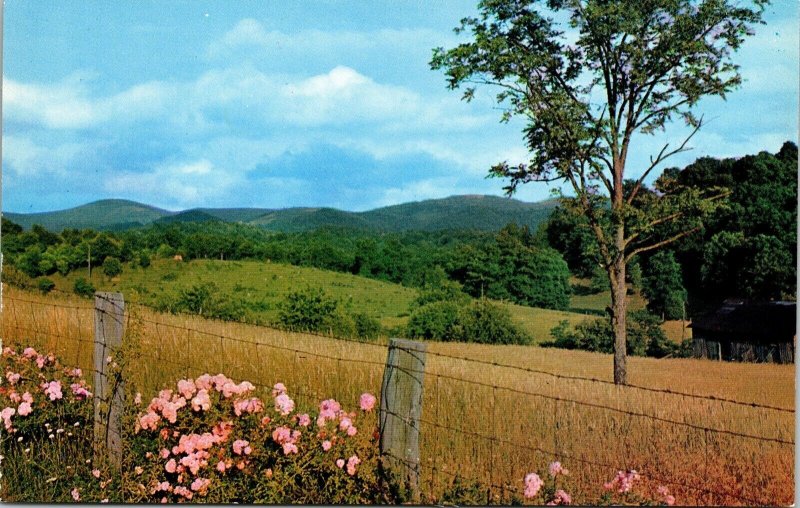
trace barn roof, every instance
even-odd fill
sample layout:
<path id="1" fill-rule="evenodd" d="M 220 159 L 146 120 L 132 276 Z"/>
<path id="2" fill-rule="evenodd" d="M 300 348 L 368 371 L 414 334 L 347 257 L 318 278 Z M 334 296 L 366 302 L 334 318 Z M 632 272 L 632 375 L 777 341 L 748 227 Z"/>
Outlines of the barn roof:
<path id="1" fill-rule="evenodd" d="M 739 337 L 745 340 L 767 340 L 775 342 L 791 342 L 796 333 L 796 303 L 783 301 L 761 302 L 751 302 L 744 300 L 726 300 L 718 310 L 712 313 L 697 317 L 693 321 L 691 325 L 695 333 L 705 331 L 729 334 L 731 338 Z"/>

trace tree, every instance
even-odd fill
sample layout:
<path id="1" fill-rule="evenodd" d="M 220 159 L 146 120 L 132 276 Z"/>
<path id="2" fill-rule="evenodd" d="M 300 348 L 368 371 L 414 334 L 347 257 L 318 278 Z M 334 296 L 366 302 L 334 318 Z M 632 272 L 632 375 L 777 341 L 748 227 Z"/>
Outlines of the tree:
<path id="1" fill-rule="evenodd" d="M 103 267 L 103 271 L 105 275 L 112 278 L 117 276 L 121 274 L 123 270 L 120 260 L 114 257 L 109 256 L 104 260 Z"/>
<path id="2" fill-rule="evenodd" d="M 607 272 L 612 290 L 611 320 L 614 333 L 614 382 L 626 383 L 626 265 L 634 255 L 662 247 L 701 229 L 703 217 L 724 194 L 719 188 L 701 189 L 680 186 L 643 196 L 645 179 L 668 158 L 687 149 L 687 142 L 703 123 L 693 112 L 699 100 L 706 96 L 724 96 L 741 83 L 741 77 L 731 57 L 758 22 L 768 0 L 753 0 L 749 3 L 725 0 L 484 0 L 479 3 L 480 17 L 465 18 L 456 32 L 471 31 L 472 40 L 448 50 L 435 48 L 431 67 L 445 70 L 451 90 L 465 86 L 464 100 L 475 98 L 474 83 L 499 87 L 496 101 L 506 107 L 502 120 L 521 115 L 527 122 L 523 134 L 532 160 L 514 166 L 505 161 L 492 167 L 489 175 L 511 179 L 505 190 L 511 195 L 520 184 L 536 181 L 562 181 L 568 183 L 575 197 L 568 202 L 587 219 L 598 242 L 599 258 Z M 635 150 L 634 135 L 659 132 L 676 117 L 684 120 L 692 132 L 676 146 L 666 143 L 634 181 L 626 182 L 627 157 Z M 672 230 L 665 239 L 654 240 L 656 229 Z M 557 19 L 568 19 L 569 31 L 562 30 Z"/>
<path id="3" fill-rule="evenodd" d="M 682 318 L 687 295 L 682 280 L 681 268 L 676 259 L 673 252 L 665 250 L 654 254 L 648 262 L 647 273 L 643 280 L 643 294 L 648 300 L 648 310 L 668 320 Z"/>

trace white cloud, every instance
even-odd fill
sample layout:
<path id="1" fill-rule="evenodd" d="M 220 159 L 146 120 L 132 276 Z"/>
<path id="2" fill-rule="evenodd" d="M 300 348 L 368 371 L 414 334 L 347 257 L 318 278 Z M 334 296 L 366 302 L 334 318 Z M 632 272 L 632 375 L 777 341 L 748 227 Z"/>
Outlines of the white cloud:
<path id="1" fill-rule="evenodd" d="M 118 196 L 147 196 L 155 204 L 168 208 L 184 208 L 204 205 L 216 198 L 228 195 L 234 186 L 241 183 L 236 175 L 216 167 L 209 160 L 199 160 L 195 161 L 185 161 L 160 165 L 152 170 L 144 173 L 127 171 L 109 174 L 105 179 L 104 190 Z"/>
<path id="2" fill-rule="evenodd" d="M 31 177 L 39 175 L 47 175 L 64 176 L 68 173 L 69 167 L 82 158 L 88 155 L 92 151 L 89 146 L 79 143 L 65 143 L 49 147 L 40 145 L 28 137 L 6 134 L 3 138 L 3 169 L 8 169 L 14 174 L 21 177 Z"/>
<path id="3" fill-rule="evenodd" d="M 159 82 L 150 82 L 137 85 L 118 94 L 97 98 L 91 97 L 80 77 L 72 76 L 53 84 L 43 84 L 22 83 L 6 77 L 3 78 L 3 102 L 6 118 L 28 123 L 38 124 L 51 129 L 82 129 L 96 126 L 112 119 L 121 119 L 130 120 L 155 117 L 163 113 L 175 94 L 171 87 Z"/>

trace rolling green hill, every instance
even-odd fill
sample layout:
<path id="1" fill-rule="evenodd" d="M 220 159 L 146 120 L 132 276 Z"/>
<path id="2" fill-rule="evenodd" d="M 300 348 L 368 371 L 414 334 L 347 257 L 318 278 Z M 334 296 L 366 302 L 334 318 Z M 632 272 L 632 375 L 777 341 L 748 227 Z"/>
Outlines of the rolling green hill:
<path id="1" fill-rule="evenodd" d="M 553 200 L 531 203 L 494 196 L 467 195 L 405 203 L 362 212 L 352 212 L 329 208 L 292 208 L 277 210 L 254 208 L 198 208 L 177 212 L 173 212 L 126 200 L 102 200 L 66 210 L 29 214 L 5 213 L 6 218 L 26 228 L 38 223 L 51 231 L 60 231 L 66 228 L 90 228 L 100 230 L 117 230 L 146 225 L 156 222 L 202 222 L 213 220 L 253 224 L 272 231 L 295 232 L 312 230 L 327 226 L 373 231 L 396 232 L 409 230 L 416 231 L 467 230 L 496 231 L 512 221 L 535 230 L 549 215 L 558 202 Z"/>
<path id="2" fill-rule="evenodd" d="M 60 231 L 67 228 L 108 230 L 112 230 L 149 224 L 156 220 L 171 214 L 172 212 L 132 201 L 119 199 L 108 199 L 94 202 L 65 210 L 28 214 L 2 212 L 7 219 L 28 229 L 34 224 L 38 224 L 52 231 Z"/>

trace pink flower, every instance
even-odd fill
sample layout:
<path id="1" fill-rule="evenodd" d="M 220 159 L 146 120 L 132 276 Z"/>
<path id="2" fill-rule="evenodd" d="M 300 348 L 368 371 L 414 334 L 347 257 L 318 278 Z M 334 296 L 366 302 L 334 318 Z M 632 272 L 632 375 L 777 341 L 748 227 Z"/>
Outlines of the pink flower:
<path id="1" fill-rule="evenodd" d="M 549 472 L 551 476 L 555 478 L 558 474 L 565 475 L 565 476 L 569 474 L 569 471 L 563 467 L 559 461 L 554 461 L 549 466 Z"/>
<path id="2" fill-rule="evenodd" d="M 351 425 L 352 426 L 348 427 L 346 432 L 348 436 L 352 436 L 351 437 L 357 434 L 357 430 L 356 427 Z"/>
<path id="3" fill-rule="evenodd" d="M 528 499 L 536 497 L 540 490 L 543 485 L 543 482 L 539 476 L 535 473 L 529 473 L 525 478 L 525 486 L 524 497 L 528 498 Z"/>
<path id="4" fill-rule="evenodd" d="M 162 448 L 159 453 L 160 457 L 164 459 L 168 458 L 170 454 L 170 451 L 166 448 Z"/>
<path id="5" fill-rule="evenodd" d="M 340 404 L 336 400 L 332 399 L 328 399 L 321 402 L 320 407 L 320 414 L 317 423 L 319 426 L 323 426 L 326 420 L 331 420 L 335 419 L 341 408 Z M 322 420 L 322 425 L 320 425 L 320 420 Z"/>
<path id="6" fill-rule="evenodd" d="M 559 489 L 555 492 L 553 500 L 552 500 L 546 504 L 551 506 L 555 505 L 570 505 L 572 500 L 570 495 L 563 490 Z"/>
<path id="7" fill-rule="evenodd" d="M 238 455 L 249 455 L 252 451 L 248 441 L 244 440 L 235 440 L 232 446 L 234 453 Z"/>
<path id="8" fill-rule="evenodd" d="M 254 397 L 249 399 L 238 400 L 234 402 L 234 412 L 238 417 L 243 413 L 257 413 L 263 411 L 263 404 L 260 399 Z"/>
<path id="9" fill-rule="evenodd" d="M 376 397 L 369 393 L 363 393 L 360 397 L 360 408 L 364 411 L 372 411 L 376 403 Z"/>
<path id="10" fill-rule="evenodd" d="M 286 392 L 287 390 L 284 384 L 279 382 L 274 385 L 272 392 L 272 396 L 275 397 Z"/>
<path id="11" fill-rule="evenodd" d="M 275 429 L 272 434 L 272 437 L 275 442 L 279 444 L 290 441 L 291 439 L 291 431 L 288 427 L 284 426 L 280 426 Z"/>
<path id="12" fill-rule="evenodd" d="M 329 451 L 331 449 L 332 445 L 331 441 L 329 440 L 324 440 L 321 444 L 322 447 L 325 452 Z"/>
<path id="13" fill-rule="evenodd" d="M 5 407 L 0 413 L 0 418 L 2 418 L 6 430 L 10 430 L 12 426 L 11 417 L 16 413 L 16 409 L 9 407 Z"/>
<path id="14" fill-rule="evenodd" d="M 97 479 L 99 479 L 101 475 L 101 471 L 100 470 L 95 468 L 95 469 L 92 470 L 92 475 Z"/>
<path id="15" fill-rule="evenodd" d="M 78 378 L 82 376 L 82 370 L 79 368 L 73 368 L 75 369 L 71 369 L 68 371 L 68 375 L 72 377 Z"/>
<path id="16" fill-rule="evenodd" d="M 174 493 L 183 497 L 187 499 L 187 500 L 191 500 L 193 496 L 193 495 L 192 491 L 187 488 L 183 486 L 179 486 L 174 488 Z"/>
<path id="17" fill-rule="evenodd" d="M 203 493 L 208 487 L 210 483 L 210 479 L 204 479 L 198 477 L 192 482 L 191 487 L 192 490 L 198 492 Z"/>
<path id="18" fill-rule="evenodd" d="M 293 400 L 285 393 L 282 393 L 275 397 L 275 410 L 280 412 L 281 415 L 285 416 L 289 414 L 294 410 L 295 404 Z"/>
<path id="19" fill-rule="evenodd" d="M 193 380 L 189 379 L 187 380 L 179 380 L 177 384 L 178 390 L 184 398 L 189 399 L 196 393 L 197 389 Z"/>
<path id="20" fill-rule="evenodd" d="M 32 409 L 31 404 L 27 402 L 24 402 L 19 405 L 17 412 L 20 416 L 25 416 L 29 415 L 32 411 Z"/>
<path id="21" fill-rule="evenodd" d="M 210 398 L 206 389 L 200 389 L 195 397 L 191 401 L 193 411 L 208 410 L 211 406 L 211 402 Z"/>
<path id="22" fill-rule="evenodd" d="M 43 368 L 46 362 L 46 358 L 44 356 L 38 355 L 36 358 L 35 362 L 36 362 L 38 368 L 41 369 Z"/>
<path id="23" fill-rule="evenodd" d="M 72 498 L 76 501 L 79 501 L 80 499 L 80 495 L 79 490 L 78 488 L 74 488 L 71 490 L 71 494 Z"/>
<path id="24" fill-rule="evenodd" d="M 33 397 L 30 393 L 26 391 L 22 396 L 21 400 L 30 404 L 34 403 L 33 402 Z"/>
<path id="25" fill-rule="evenodd" d="M 9 399 L 14 403 L 20 403 L 22 400 L 21 396 L 20 396 L 17 392 L 13 391 L 9 393 Z"/>
<path id="26" fill-rule="evenodd" d="M 61 385 L 60 381 L 55 380 L 48 383 L 44 383 L 43 387 L 45 394 L 49 397 L 51 401 L 54 401 L 62 398 L 63 396 L 61 389 Z"/>
<path id="27" fill-rule="evenodd" d="M 351 419 L 347 417 L 343 417 L 340 421 L 339 426 L 340 430 L 344 431 L 351 427 L 352 423 Z"/>
<path id="28" fill-rule="evenodd" d="M 671 495 L 667 495 L 664 499 L 665 504 L 666 504 L 669 506 L 671 506 L 675 504 L 675 497 Z"/>
<path id="29" fill-rule="evenodd" d="M 141 427 L 146 430 L 155 430 L 157 427 L 157 423 L 161 419 L 159 415 L 152 411 L 148 411 L 147 413 L 139 418 L 139 423 Z"/>
<path id="30" fill-rule="evenodd" d="M 307 427 L 310 425 L 311 421 L 310 416 L 307 414 L 302 414 L 298 416 L 298 423 L 300 426 Z"/>
<path id="31" fill-rule="evenodd" d="M 72 392 L 78 400 L 81 400 L 92 397 L 92 393 L 88 391 L 85 387 L 78 383 L 74 383 L 70 385 Z"/>
<path id="32" fill-rule="evenodd" d="M 38 356 L 38 354 L 35 349 L 32 348 L 32 347 L 28 347 L 23 350 L 23 355 L 25 358 L 32 359 Z"/>
<path id="33" fill-rule="evenodd" d="M 136 466 L 134 470 L 136 475 L 141 475 L 144 471 L 144 469 L 142 467 L 138 466 Z"/>
<path id="34" fill-rule="evenodd" d="M 356 471 L 356 466 L 362 462 L 357 455 L 352 455 L 347 461 L 347 473 L 351 476 L 355 475 Z"/>
<path id="35" fill-rule="evenodd" d="M 165 465 L 165 470 L 169 473 L 175 473 L 177 469 L 177 465 L 175 459 L 170 459 Z"/>
<path id="36" fill-rule="evenodd" d="M 285 456 L 286 455 L 292 454 L 296 454 L 298 453 L 298 449 L 295 443 L 291 442 L 285 442 L 287 443 L 283 443 L 282 448 Z"/>
<path id="37" fill-rule="evenodd" d="M 223 473 L 226 471 L 226 467 L 227 467 L 224 461 L 220 460 L 217 464 L 216 466 L 216 470 L 222 473 Z"/>
<path id="38" fill-rule="evenodd" d="M 7 372 L 5 377 L 9 382 L 9 383 L 13 385 L 17 383 L 20 380 L 21 376 L 19 373 L 15 373 L 10 371 L 8 372 Z"/>
<path id="39" fill-rule="evenodd" d="M 634 482 L 640 479 L 640 475 L 634 470 L 628 472 L 618 471 L 617 475 L 611 481 L 604 484 L 604 486 L 608 491 L 616 488 L 619 493 L 625 493 L 631 490 Z"/>
<path id="40" fill-rule="evenodd" d="M 342 459 L 337 459 L 336 462 L 336 466 L 340 468 L 343 468 L 345 464 L 345 461 Z"/>

